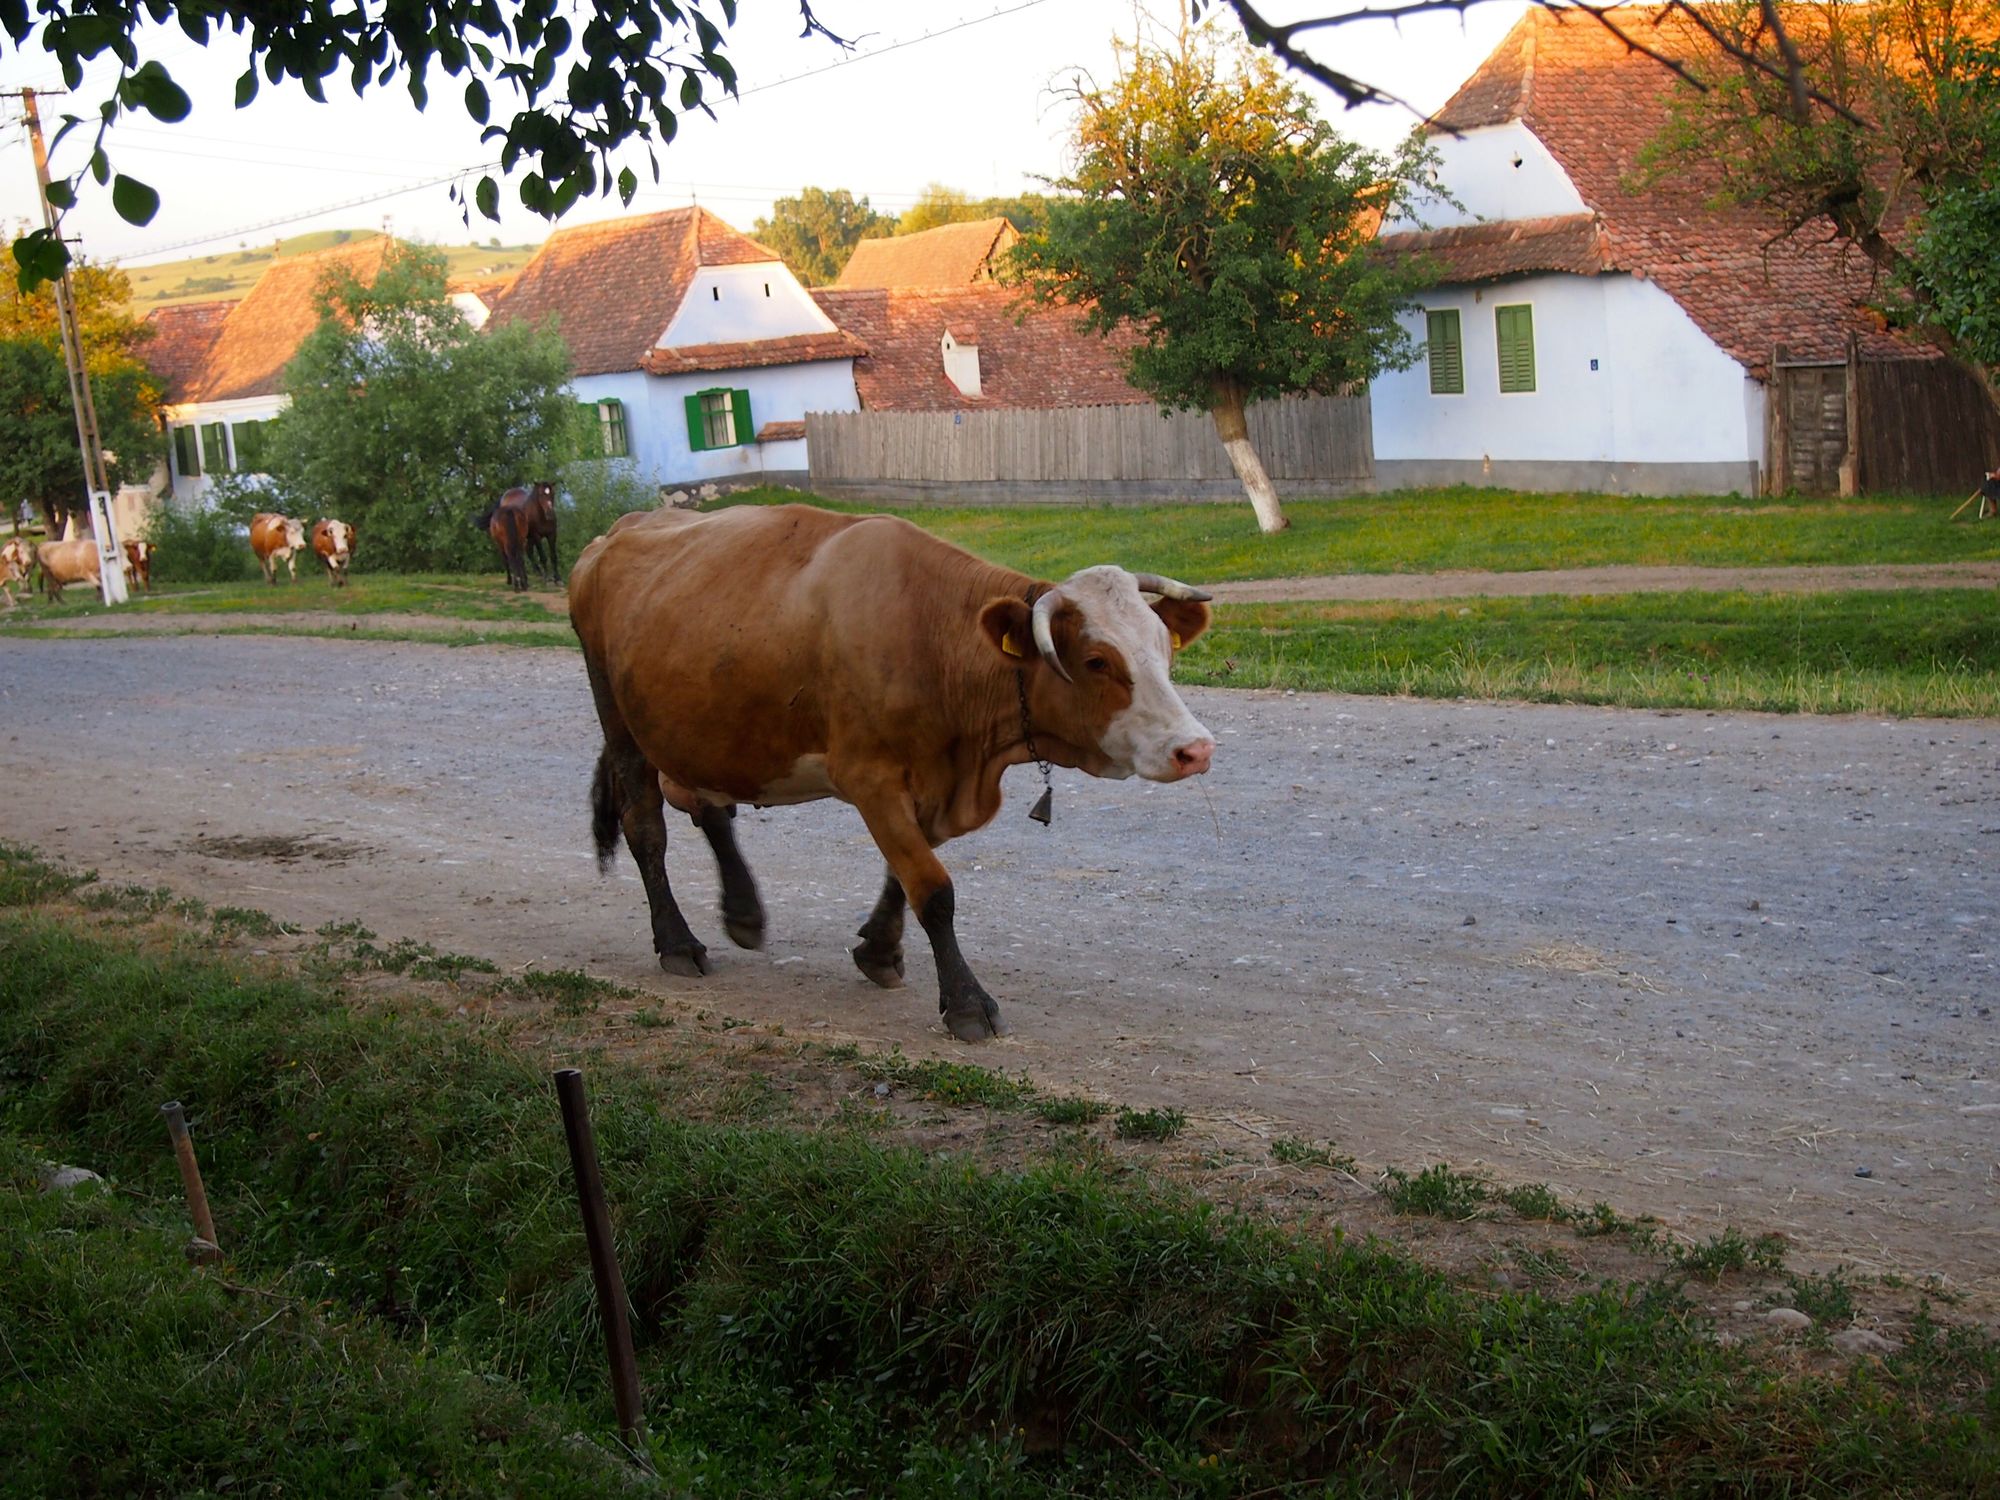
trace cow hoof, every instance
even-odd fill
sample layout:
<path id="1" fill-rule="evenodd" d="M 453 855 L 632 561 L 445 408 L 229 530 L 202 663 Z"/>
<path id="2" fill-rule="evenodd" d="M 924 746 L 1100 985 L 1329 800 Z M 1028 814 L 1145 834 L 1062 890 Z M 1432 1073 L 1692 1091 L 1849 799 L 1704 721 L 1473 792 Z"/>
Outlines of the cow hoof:
<path id="1" fill-rule="evenodd" d="M 905 977 L 905 959 L 900 947 L 886 954 L 863 943 L 852 950 L 852 958 L 859 971 L 872 982 L 885 989 L 895 989 L 903 986 Z"/>
<path id="2" fill-rule="evenodd" d="M 1011 1030 L 999 1016 L 997 1006 L 981 1011 L 945 1012 L 942 1019 L 956 1039 L 966 1042 L 980 1042 L 1009 1035 Z"/>
<path id="3" fill-rule="evenodd" d="M 725 931 L 731 942 L 740 948 L 755 951 L 764 948 L 765 926 L 761 913 L 755 919 L 733 918 L 725 915 L 724 920 Z"/>
<path id="4" fill-rule="evenodd" d="M 658 956 L 661 969 L 668 974 L 686 978 L 699 978 L 711 972 L 711 966 L 706 956 L 706 948 L 696 943 L 691 949 L 679 951 L 661 952 Z"/>

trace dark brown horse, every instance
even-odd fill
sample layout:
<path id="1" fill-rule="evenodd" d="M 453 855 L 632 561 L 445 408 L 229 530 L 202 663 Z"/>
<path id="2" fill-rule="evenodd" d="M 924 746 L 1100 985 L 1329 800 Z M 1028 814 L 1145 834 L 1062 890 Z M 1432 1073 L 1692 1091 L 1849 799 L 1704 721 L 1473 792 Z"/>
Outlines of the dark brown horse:
<path id="1" fill-rule="evenodd" d="M 512 487 L 479 519 L 479 527 L 490 535 L 499 551 L 511 586 L 518 591 L 527 590 L 529 564 L 537 564 L 552 585 L 561 583 L 557 541 L 557 525 L 553 485 L 544 481 L 525 487 Z"/>

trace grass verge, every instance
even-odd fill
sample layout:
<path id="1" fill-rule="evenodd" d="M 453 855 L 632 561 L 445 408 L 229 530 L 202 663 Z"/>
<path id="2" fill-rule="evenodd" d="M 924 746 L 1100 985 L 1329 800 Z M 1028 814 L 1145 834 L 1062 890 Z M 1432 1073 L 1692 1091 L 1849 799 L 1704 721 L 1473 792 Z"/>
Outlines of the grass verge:
<path id="1" fill-rule="evenodd" d="M 1176 676 L 1194 684 L 1629 706 L 1925 716 L 2000 715 L 2000 626 L 1990 590 L 1914 590 L 1879 593 L 1772 595 L 1693 593 L 1570 598 L 1472 599 L 1431 603 L 1301 603 L 1223 606 L 1214 627 L 1182 656 Z"/>
<path id="2" fill-rule="evenodd" d="M 1258 534 L 1246 505 L 1087 506 L 898 508 L 898 512 L 936 534 L 993 560 L 1047 578 L 1109 560 L 1198 582 L 1353 573 L 1425 573 L 1449 570 L 1522 571 L 1616 565 L 1773 566 L 1921 563 L 2000 557 L 2000 527 L 1952 525 L 1945 520 L 1959 498 L 1868 497 L 1851 501 L 1545 494 L 1459 487 L 1285 503 L 1290 529 L 1271 537 Z M 808 498 L 788 491 L 752 491 L 725 503 L 769 503 Z M 866 512 L 882 506 L 814 501 L 832 508 Z"/>
<path id="3" fill-rule="evenodd" d="M 1000 1173 L 877 1145 L 860 1132 L 728 1128 L 667 1117 L 650 1079 L 610 1065 L 592 1067 L 594 1108 L 664 1476 L 677 1488 L 765 1494 L 1240 1494 L 1282 1485 L 1343 1494 L 1972 1494 L 2000 1478 L 1993 1430 L 2000 1350 L 1923 1318 L 1900 1353 L 1840 1369 L 1778 1364 L 1718 1343 L 1667 1283 L 1604 1287 L 1572 1298 L 1470 1291 L 1383 1246 L 1299 1235 L 1087 1160 L 1038 1161 Z M 177 1191 L 155 1111 L 166 1096 L 189 1103 L 234 1275 L 279 1288 L 310 1287 L 326 1319 L 295 1330 L 300 1358 L 334 1359 L 327 1328 L 358 1319 L 411 1356 L 477 1370 L 559 1429 L 601 1406 L 589 1287 L 548 1080 L 538 1064 L 414 1001 L 351 1010 L 322 984 L 215 958 L 170 923 L 101 930 L 69 900 L 71 877 L 16 852 L 0 859 L 0 1131 L 101 1171 L 165 1215 Z M 143 1423 L 91 1432 L 87 1464 L 125 1463 L 136 1490 L 268 1486 L 270 1461 L 216 1433 L 164 1475 L 149 1470 Z M 104 1293 L 95 1340 L 48 1343 L 113 1392 L 154 1307 Z M 387 1427 L 379 1445 L 420 1488 L 442 1489 L 465 1453 L 428 1458 Z M 189 1346 L 234 1381 L 263 1348 L 228 1325 Z M 0 1403 L 0 1451 L 17 1453 L 45 1406 Z M 990 1085 L 930 1072 L 923 1087 L 981 1097 Z M 477 1425 L 445 1429 L 453 1449 L 482 1436 Z M 0 1307 L 32 1311 L 6 1276 Z M 31 1477 L 61 1491 L 75 1470 Z"/>

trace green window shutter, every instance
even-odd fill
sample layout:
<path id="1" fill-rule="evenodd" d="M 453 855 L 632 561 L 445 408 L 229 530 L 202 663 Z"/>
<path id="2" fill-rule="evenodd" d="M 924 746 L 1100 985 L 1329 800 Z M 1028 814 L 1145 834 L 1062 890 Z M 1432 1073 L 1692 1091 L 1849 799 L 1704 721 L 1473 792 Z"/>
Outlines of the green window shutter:
<path id="1" fill-rule="evenodd" d="M 741 389 L 730 392 L 735 424 L 735 440 L 737 444 L 746 444 L 754 440 L 749 393 Z"/>
<path id="2" fill-rule="evenodd" d="M 696 452 L 705 451 L 709 446 L 706 439 L 701 393 L 688 395 L 684 401 L 690 450 Z"/>
<path id="3" fill-rule="evenodd" d="M 1460 314 L 1454 309 L 1429 311 L 1427 334 L 1431 394 L 1464 394 L 1464 387 Z"/>
<path id="4" fill-rule="evenodd" d="M 267 422 L 261 420 L 234 424 L 232 435 L 236 457 L 236 467 L 238 471 L 252 474 L 265 472 Z"/>
<path id="5" fill-rule="evenodd" d="M 225 422 L 205 424 L 201 429 L 201 443 L 205 465 L 209 473 L 225 473 L 230 471 Z"/>
<path id="6" fill-rule="evenodd" d="M 199 477 L 202 473 L 198 430 L 194 426 L 182 425 L 173 428 L 173 445 L 176 471 L 181 478 Z"/>
<path id="7" fill-rule="evenodd" d="M 623 403 L 616 398 L 598 403 L 598 416 L 601 428 L 603 451 L 606 457 L 621 458 L 629 456 L 629 445 Z"/>
<path id="8" fill-rule="evenodd" d="M 1536 391 L 1535 368 L 1531 305 L 1498 306 L 1495 310 L 1500 390 L 1504 393 L 1523 393 Z"/>

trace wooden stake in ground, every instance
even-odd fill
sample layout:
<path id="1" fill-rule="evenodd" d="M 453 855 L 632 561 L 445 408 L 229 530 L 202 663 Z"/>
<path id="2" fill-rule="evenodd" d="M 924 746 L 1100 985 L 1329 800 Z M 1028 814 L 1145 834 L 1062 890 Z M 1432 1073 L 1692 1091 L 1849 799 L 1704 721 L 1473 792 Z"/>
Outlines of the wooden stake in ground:
<path id="1" fill-rule="evenodd" d="M 642 1403 L 624 1287 L 617 1260 L 580 1069 L 557 1069 L 554 1076 L 576 1183 L 609 1364 L 617 1421 L 628 1446 L 636 1460 L 646 1463 Z"/>
<path id="2" fill-rule="evenodd" d="M 175 1100 L 162 1105 L 160 1112 L 165 1119 L 176 1156 L 196 1235 L 184 1249 L 189 1260 L 196 1263 L 215 1263 L 223 1259 L 181 1102 Z"/>

